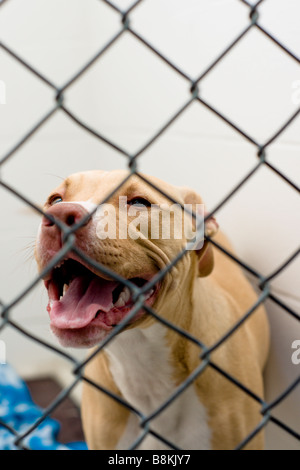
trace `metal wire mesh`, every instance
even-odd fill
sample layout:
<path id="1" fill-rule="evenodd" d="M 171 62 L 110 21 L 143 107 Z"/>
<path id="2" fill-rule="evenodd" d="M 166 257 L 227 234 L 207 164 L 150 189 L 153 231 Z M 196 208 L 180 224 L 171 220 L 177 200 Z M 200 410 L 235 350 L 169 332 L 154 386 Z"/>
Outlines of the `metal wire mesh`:
<path id="1" fill-rule="evenodd" d="M 207 368 L 212 368 L 261 405 L 261 421 L 243 441 L 236 447 L 241 450 L 270 421 L 300 441 L 299 433 L 273 415 L 273 410 L 300 384 L 300 376 L 270 403 L 264 401 L 235 378 L 219 367 L 211 358 L 211 353 L 218 348 L 249 318 L 260 304 L 269 299 L 282 309 L 283 314 L 289 315 L 299 321 L 299 315 L 270 291 L 270 282 L 282 272 L 299 254 L 299 248 L 273 272 L 266 277 L 241 260 L 229 253 L 212 239 L 206 237 L 214 246 L 231 258 L 256 279 L 261 292 L 256 302 L 233 327 L 212 346 L 208 347 L 195 337 L 161 317 L 151 308 L 144 304 L 145 294 L 149 288 L 164 277 L 186 253 L 185 249 L 164 269 L 143 287 L 139 288 L 110 270 L 90 259 L 76 247 L 74 233 L 85 222 L 81 222 L 73 227 L 60 226 L 64 236 L 64 244 L 61 250 L 42 273 L 29 283 L 25 289 L 17 293 L 13 301 L 8 304 L 0 303 L 1 311 L 0 333 L 7 328 L 15 329 L 43 347 L 48 348 L 69 361 L 75 380 L 45 409 L 42 418 L 20 435 L 0 420 L 0 424 L 10 431 L 15 437 L 15 445 L 22 449 L 26 449 L 25 438 L 68 396 L 79 381 L 85 381 L 109 396 L 138 416 L 140 420 L 141 433 L 137 441 L 132 443 L 131 449 L 135 449 L 148 434 L 152 434 L 172 449 L 178 448 L 168 440 L 168 436 L 161 436 L 151 429 L 151 421 L 166 408 Z M 257 161 L 251 170 L 207 216 L 206 219 L 215 214 L 226 204 L 261 167 L 267 167 L 278 175 L 285 183 L 298 192 L 297 185 L 267 160 L 268 148 L 300 114 L 300 108 L 288 119 L 268 141 L 260 143 L 202 98 L 199 89 L 201 82 L 232 49 L 253 29 L 257 29 L 299 65 L 299 58 L 259 23 L 259 8 L 264 0 L 252 4 L 246 0 L 237 0 L 249 7 L 249 24 L 241 33 L 199 76 L 196 80 L 192 78 L 153 46 L 131 27 L 130 16 L 133 11 L 144 0 L 138 0 L 124 11 L 109 0 L 100 0 L 120 15 L 120 29 L 98 52 L 93 58 L 83 65 L 72 78 L 61 87 L 57 87 L 54 83 L 27 62 L 7 45 L 1 42 L 0 46 L 9 55 L 54 91 L 55 102 L 39 121 L 0 159 L 0 170 L 30 138 L 56 113 L 63 113 L 83 129 L 117 151 L 127 159 L 129 172 L 127 177 L 117 188 L 113 188 L 106 200 L 126 182 L 132 175 L 136 175 L 154 188 L 154 185 L 138 172 L 138 164 L 144 153 L 194 102 L 206 108 L 238 133 L 256 149 Z M 190 94 L 185 102 L 152 137 L 135 154 L 130 154 L 114 142 L 90 127 L 71 111 L 64 102 L 64 93 L 89 69 L 117 42 L 121 41 L 125 33 L 130 35 L 185 80 L 189 86 Z M 109 275 L 130 288 L 134 296 L 134 306 L 129 314 L 98 347 L 96 352 L 83 362 L 77 360 L 65 351 L 60 350 L 24 328 L 11 318 L 12 310 L 41 280 L 70 250 L 74 252 L 101 272 Z M 145 416 L 137 409 L 118 396 L 94 383 L 84 374 L 85 365 L 112 340 L 142 307 L 158 321 L 182 335 L 199 348 L 199 366 L 193 372 L 172 394 L 163 404 L 150 415 Z M 42 210 L 24 195 L 0 179 L 0 185 L 43 216 Z M 9 0 L 2 0 L 1 6 Z"/>

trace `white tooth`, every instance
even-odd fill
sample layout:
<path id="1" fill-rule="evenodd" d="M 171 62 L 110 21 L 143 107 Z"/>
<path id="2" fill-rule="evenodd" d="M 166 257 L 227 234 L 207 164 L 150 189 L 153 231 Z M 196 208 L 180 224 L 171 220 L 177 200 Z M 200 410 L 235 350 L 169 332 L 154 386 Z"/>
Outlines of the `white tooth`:
<path id="1" fill-rule="evenodd" d="M 121 307 L 125 306 L 125 302 L 123 298 L 122 297 L 122 293 L 119 297 L 118 301 L 115 303 L 115 307 Z"/>
<path id="2" fill-rule="evenodd" d="M 130 297 L 130 291 L 128 287 L 126 285 L 120 294 L 118 299 L 116 303 L 115 304 L 116 307 L 121 307 L 125 306 L 125 304 L 129 301 Z"/>
<path id="3" fill-rule="evenodd" d="M 128 287 L 126 286 L 125 286 L 121 294 L 126 304 L 129 301 L 130 297 L 130 291 Z"/>
<path id="4" fill-rule="evenodd" d="M 147 299 L 153 294 L 154 290 L 155 289 L 151 289 L 146 295 L 146 299 Z"/>
<path id="5" fill-rule="evenodd" d="M 63 290 L 63 294 L 64 296 L 67 291 L 69 287 L 67 284 L 64 284 Z"/>

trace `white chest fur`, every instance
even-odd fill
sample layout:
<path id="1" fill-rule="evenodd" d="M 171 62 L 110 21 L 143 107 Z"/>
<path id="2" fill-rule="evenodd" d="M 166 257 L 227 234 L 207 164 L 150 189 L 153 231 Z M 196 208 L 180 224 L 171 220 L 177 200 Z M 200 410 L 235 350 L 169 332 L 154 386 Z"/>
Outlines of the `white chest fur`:
<path id="1" fill-rule="evenodd" d="M 172 378 L 172 369 L 169 359 L 169 351 L 165 339 L 166 328 L 158 323 L 146 329 L 134 329 L 123 332 L 112 342 L 106 350 L 109 358 L 111 372 L 115 382 L 126 400 L 145 415 L 152 413 L 174 392 L 176 386 Z M 210 449 L 210 437 L 211 433 L 207 423 L 206 411 L 196 394 L 193 385 L 191 385 L 160 414 L 152 421 L 150 428 L 183 450 L 198 449 Z M 135 414 L 131 414 L 124 433 L 119 442 L 118 449 L 126 449 L 133 444 L 142 431 L 139 425 L 139 419 Z M 137 449 L 170 449 L 163 442 L 148 434 Z"/>

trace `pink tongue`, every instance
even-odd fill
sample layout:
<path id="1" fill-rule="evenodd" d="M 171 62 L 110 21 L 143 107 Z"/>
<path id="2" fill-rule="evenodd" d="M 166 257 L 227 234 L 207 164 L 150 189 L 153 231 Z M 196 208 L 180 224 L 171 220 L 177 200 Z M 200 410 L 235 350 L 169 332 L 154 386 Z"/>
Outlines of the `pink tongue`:
<path id="1" fill-rule="evenodd" d="M 106 281 L 97 277 L 94 277 L 88 280 L 84 277 L 79 276 L 72 281 L 67 291 L 61 300 L 55 300 L 52 305 L 50 312 L 51 325 L 61 329 L 71 329 L 82 328 L 88 325 L 95 317 L 98 310 L 107 312 L 111 309 L 113 304 L 112 299 L 112 293 L 119 283 L 115 282 Z"/>

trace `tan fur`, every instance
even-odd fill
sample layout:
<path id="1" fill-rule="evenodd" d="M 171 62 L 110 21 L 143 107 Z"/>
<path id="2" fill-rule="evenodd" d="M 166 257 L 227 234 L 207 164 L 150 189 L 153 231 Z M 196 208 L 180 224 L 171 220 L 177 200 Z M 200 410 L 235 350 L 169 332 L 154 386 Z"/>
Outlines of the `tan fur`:
<path id="1" fill-rule="evenodd" d="M 123 406 L 119 404 L 114 400 L 94 386 L 90 386 L 84 383 L 84 400 L 82 405 L 84 416 L 84 429 L 86 438 L 90 449 L 113 449 L 117 444 L 119 435 L 123 433 L 130 412 Z M 119 391 L 115 385 L 108 367 L 108 361 L 104 352 L 97 355 L 97 360 L 91 362 L 88 367 L 88 371 L 84 375 L 100 387 L 104 387 L 115 395 L 119 395 Z M 99 432 L 99 423 L 106 426 L 104 432 Z"/>
<path id="2" fill-rule="evenodd" d="M 202 251 L 188 253 L 165 278 L 154 308 L 158 314 L 187 331 L 208 347 L 213 345 L 243 316 L 256 300 L 257 296 L 239 267 L 225 255 L 209 244 Z M 232 449 L 249 434 L 260 421 L 259 404 L 208 365 L 195 383 L 199 399 L 207 410 L 212 434 L 212 449 Z M 259 396 L 264 397 L 262 373 L 269 347 L 268 325 L 263 307 L 259 307 L 255 312 L 236 332 L 211 354 L 210 358 L 216 365 L 239 381 Z M 126 278 L 132 277 L 138 270 L 155 272 L 168 264 L 183 246 L 181 242 L 169 244 L 162 240 L 148 241 L 117 240 L 103 242 L 100 251 L 95 245 L 88 254 Z M 85 382 L 83 389 L 82 413 L 84 429 L 90 449 L 113 449 L 124 431 L 129 414 L 126 408 Z M 106 173 L 96 171 L 73 175 L 53 193 L 63 194 L 65 201 L 92 200 L 98 204 L 114 189 L 127 174 L 124 170 Z M 199 357 L 201 349 L 170 329 L 167 334 L 167 340 L 170 350 L 170 357 L 174 370 L 174 383 L 178 385 L 200 364 Z M 121 395 L 111 376 L 105 352 L 100 353 L 87 366 L 85 372 L 87 377 L 116 394 Z M 116 204 L 118 194 L 146 196 L 158 204 L 167 202 L 164 197 L 134 175 L 109 201 Z M 176 188 L 155 178 L 151 178 L 152 182 L 182 204 L 187 203 L 197 204 L 202 200 L 198 195 L 186 188 Z M 265 446 L 262 431 L 248 444 L 247 449 L 261 449 Z M 214 239 L 228 250 L 234 252 L 227 239 L 221 232 Z M 134 327 L 148 328 L 155 321 L 146 315 Z"/>
<path id="3" fill-rule="evenodd" d="M 197 287 L 194 292 L 195 298 L 195 304 L 199 306 L 198 314 L 194 311 L 188 330 L 207 346 L 211 346 L 230 330 L 239 319 L 255 302 L 257 297 L 239 267 L 217 249 L 214 248 L 215 266 L 211 275 L 205 279 L 197 279 L 196 283 Z M 221 375 L 208 366 L 197 382 L 197 390 L 200 398 L 209 411 L 210 425 L 213 430 L 213 437 L 212 444 L 214 449 L 234 449 L 259 422 L 259 404 Z M 241 382 L 259 397 L 263 397 L 264 392 L 263 387 L 262 371 L 266 361 L 269 347 L 268 327 L 263 307 L 259 307 L 246 323 L 241 327 L 211 354 L 210 358 L 215 364 Z M 169 339 L 174 356 L 174 364 L 186 363 L 186 367 L 178 377 L 178 382 L 184 380 L 199 364 L 199 348 L 177 337 L 170 332 Z M 263 433 L 260 433 L 247 445 L 246 449 L 264 449 Z M 223 234 L 218 234 L 215 239 L 219 244 L 233 253 L 232 248 Z M 183 343 L 181 348 L 177 343 Z"/>

